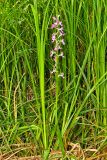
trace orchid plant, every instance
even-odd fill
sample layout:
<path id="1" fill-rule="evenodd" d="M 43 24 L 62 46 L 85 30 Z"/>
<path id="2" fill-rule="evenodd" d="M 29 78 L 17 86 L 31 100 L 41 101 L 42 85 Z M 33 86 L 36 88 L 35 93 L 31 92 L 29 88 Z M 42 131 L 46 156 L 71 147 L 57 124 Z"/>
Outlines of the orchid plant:
<path id="1" fill-rule="evenodd" d="M 52 37 L 51 41 L 53 45 L 53 48 L 50 52 L 50 56 L 54 62 L 53 69 L 51 72 L 51 74 L 55 74 L 56 72 L 58 73 L 58 77 L 60 77 L 64 79 L 64 74 L 63 72 L 59 73 L 58 68 L 58 62 L 60 57 L 60 59 L 64 58 L 64 54 L 62 48 L 64 44 L 65 46 L 64 35 L 65 35 L 63 27 L 62 21 L 59 20 L 60 15 L 59 17 L 59 15 L 55 17 L 52 17 L 53 21 L 53 25 L 52 23 L 51 28 L 53 30 Z"/>

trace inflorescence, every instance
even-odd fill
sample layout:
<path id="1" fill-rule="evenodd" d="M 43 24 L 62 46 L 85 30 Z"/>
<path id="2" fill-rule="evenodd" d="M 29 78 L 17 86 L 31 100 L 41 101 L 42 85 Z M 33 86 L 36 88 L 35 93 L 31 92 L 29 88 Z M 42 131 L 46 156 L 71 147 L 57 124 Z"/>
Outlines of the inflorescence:
<path id="1" fill-rule="evenodd" d="M 65 35 L 63 27 L 62 21 L 59 20 L 60 15 L 59 17 L 59 15 L 55 17 L 52 17 L 53 21 L 53 25 L 52 23 L 51 28 L 54 32 L 52 33 L 52 37 L 51 41 L 53 45 L 53 48 L 50 52 L 50 56 L 54 62 L 53 71 L 52 69 L 51 74 L 55 74 L 57 71 L 58 73 L 58 77 L 60 77 L 64 78 L 64 74 L 63 72 L 61 73 L 58 72 L 57 68 L 57 62 L 56 58 L 57 59 L 61 58 L 60 59 L 64 58 L 64 54 L 62 48 L 63 45 L 65 45 L 64 36 Z"/>

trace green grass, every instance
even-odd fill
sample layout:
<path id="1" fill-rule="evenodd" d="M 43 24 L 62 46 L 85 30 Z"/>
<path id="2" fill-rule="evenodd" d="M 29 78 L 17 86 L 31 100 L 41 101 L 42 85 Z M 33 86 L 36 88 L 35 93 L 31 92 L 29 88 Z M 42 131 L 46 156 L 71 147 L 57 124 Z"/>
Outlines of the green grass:
<path id="1" fill-rule="evenodd" d="M 78 151 L 80 147 L 84 152 L 85 156 L 93 158 L 106 148 L 107 148 L 107 141 L 106 137 L 107 133 L 107 86 L 107 10 L 107 4 L 106 0 L 74 0 L 59 0 L 44 0 L 10 1 L 4 0 L 6 1 L 0 1 L 0 57 L 0 153 L 9 156 L 13 155 L 22 156 L 26 156 L 41 155 L 43 159 L 55 159 L 55 155 L 63 159 L 78 159 L 79 154 L 74 156 L 75 149 L 71 149 L 77 144 Z M 52 24 L 52 17 L 60 14 L 60 20 L 63 22 L 65 35 L 65 46 L 63 47 L 64 59 L 57 61 L 57 65 L 64 73 L 64 79 L 58 78 L 58 74 L 52 77 L 51 77 L 50 72 L 53 66 L 53 63 L 50 57 L 50 52 L 52 48 L 51 38 L 52 34 L 51 26 Z M 90 153 L 90 148 L 96 150 Z M 80 159 L 84 159 L 82 155 Z M 53 151 L 55 154 L 51 155 Z"/>

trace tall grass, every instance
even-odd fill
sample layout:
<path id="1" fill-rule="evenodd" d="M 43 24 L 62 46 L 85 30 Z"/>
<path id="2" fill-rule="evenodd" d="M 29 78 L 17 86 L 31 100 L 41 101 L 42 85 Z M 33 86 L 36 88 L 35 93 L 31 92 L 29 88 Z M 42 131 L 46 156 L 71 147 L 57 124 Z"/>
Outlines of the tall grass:
<path id="1" fill-rule="evenodd" d="M 83 149 L 90 148 L 99 150 L 107 146 L 106 140 L 107 110 L 107 58 L 107 4 L 106 0 L 78 0 L 59 0 L 44 0 L 40 1 L 36 0 L 28 1 L 0 1 L 0 15 L 1 19 L 0 32 L 0 108 L 0 150 L 1 154 L 16 154 L 17 156 L 42 155 L 44 159 L 48 159 L 52 153 L 62 152 L 62 157 L 67 158 L 67 152 L 70 146 L 69 145 L 71 142 L 80 144 Z M 50 52 L 52 48 L 51 38 L 52 32 L 51 28 L 52 20 L 52 16 L 60 15 L 60 18 L 64 25 L 65 39 L 65 45 L 63 48 L 65 58 L 58 62 L 61 68 L 64 72 L 64 79 L 58 78 L 58 73 L 52 78 L 50 73 L 53 63 L 50 57 Z M 89 156 L 95 156 L 92 152 Z M 73 155 L 73 153 L 70 155 L 75 159 Z"/>

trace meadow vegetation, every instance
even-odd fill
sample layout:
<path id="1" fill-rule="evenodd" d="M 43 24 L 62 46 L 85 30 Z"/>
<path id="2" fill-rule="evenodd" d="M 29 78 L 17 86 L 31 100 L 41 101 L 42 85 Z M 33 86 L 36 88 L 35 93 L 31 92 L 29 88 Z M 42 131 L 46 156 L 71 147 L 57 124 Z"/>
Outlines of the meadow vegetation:
<path id="1" fill-rule="evenodd" d="M 41 156 L 43 160 L 52 159 L 58 159 L 83 160 L 97 160 L 101 158 L 107 158 L 107 103 L 107 0 L 22 0 L 1 0 L 0 3 L 0 82 L 0 153 L 3 159 L 14 159 L 15 156 L 21 157 L 38 156 L 38 160 Z M 56 43 L 57 39 L 59 44 L 58 36 L 62 36 L 62 40 L 60 39 L 63 45 L 52 52 L 52 50 Z M 58 24 L 54 25 L 55 21 L 55 17 L 58 21 L 63 29 L 57 28 Z"/>

